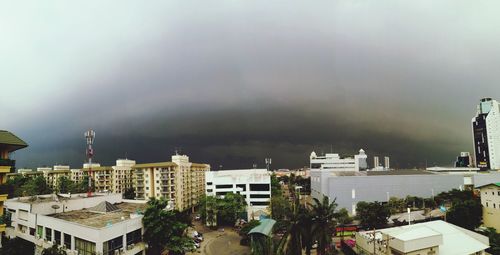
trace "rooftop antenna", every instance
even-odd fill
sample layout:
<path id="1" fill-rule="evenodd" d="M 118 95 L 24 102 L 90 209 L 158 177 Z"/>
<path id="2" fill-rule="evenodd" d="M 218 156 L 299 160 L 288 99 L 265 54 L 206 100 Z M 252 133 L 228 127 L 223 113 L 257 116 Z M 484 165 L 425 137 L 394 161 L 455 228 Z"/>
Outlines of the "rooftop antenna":
<path id="1" fill-rule="evenodd" d="M 270 158 L 265 158 L 265 162 L 267 170 L 268 171 L 270 171 L 270 166 L 272 162 L 272 159 Z"/>
<path id="2" fill-rule="evenodd" d="M 95 136 L 95 132 L 91 129 L 84 133 L 86 139 L 87 145 L 87 152 L 86 152 L 88 160 L 89 165 L 88 188 L 87 196 L 90 197 L 92 196 L 91 181 L 92 183 L 92 159 L 94 152 L 92 146 Z"/>

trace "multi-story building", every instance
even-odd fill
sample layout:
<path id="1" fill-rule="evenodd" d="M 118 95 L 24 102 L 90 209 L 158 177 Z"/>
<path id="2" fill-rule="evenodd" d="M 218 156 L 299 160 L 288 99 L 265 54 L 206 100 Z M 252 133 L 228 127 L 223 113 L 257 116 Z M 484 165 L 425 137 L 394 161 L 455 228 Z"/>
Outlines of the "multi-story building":
<path id="1" fill-rule="evenodd" d="M 489 238 L 474 232 L 440 220 L 434 221 L 376 230 L 356 232 L 356 245 L 355 249 L 358 254 L 365 254 L 384 255 L 388 254 L 409 255 L 423 254 L 446 255 L 467 254 L 482 255 L 486 254 L 485 250 L 489 247 Z"/>
<path id="2" fill-rule="evenodd" d="M 386 169 L 390 169 L 390 158 L 387 156 L 385 156 L 384 159 L 384 168 Z"/>
<path id="3" fill-rule="evenodd" d="M 487 98 L 482 98 L 477 108 L 476 116 L 472 118 L 472 125 L 474 148 L 476 166 L 482 169 L 500 169 L 500 110 L 498 101 Z"/>
<path id="4" fill-rule="evenodd" d="M 205 191 L 205 172 L 210 170 L 210 165 L 206 164 L 201 164 L 189 162 L 189 157 L 185 155 L 176 155 L 172 156 L 172 162 L 164 162 L 137 164 L 132 167 L 134 170 L 134 186 L 136 194 L 136 199 L 148 199 L 151 197 L 160 198 L 164 198 L 172 201 L 177 210 L 184 210 L 195 207 L 199 201 L 199 197 L 203 195 Z"/>
<path id="5" fill-rule="evenodd" d="M 14 151 L 24 148 L 28 146 L 25 142 L 15 135 L 8 131 L 0 130 L 0 216 L 4 216 L 3 215 L 3 205 L 7 198 L 8 194 L 7 195 L 8 190 L 2 185 L 7 181 L 7 174 L 14 172 L 15 168 L 15 160 L 10 159 L 9 156 Z M 5 225 L 2 218 L 0 217 L 0 236 L 5 229 Z"/>
<path id="6" fill-rule="evenodd" d="M 48 186 L 55 190 L 58 186 L 59 179 L 62 177 L 66 177 L 66 178 L 70 179 L 70 173 L 71 175 L 70 167 L 68 166 L 56 165 L 53 169 L 51 168 L 43 168 L 43 170 L 41 170 L 46 181 Z"/>
<path id="7" fill-rule="evenodd" d="M 481 202 L 483 209 L 483 226 L 495 228 L 498 233 L 500 233 L 500 182 L 492 183 L 477 187 L 480 191 Z"/>
<path id="8" fill-rule="evenodd" d="M 88 178 L 90 171 L 92 172 L 91 177 L 92 181 L 95 186 L 95 191 L 98 192 L 113 192 L 113 182 L 112 175 L 113 169 L 112 167 L 104 166 L 92 166 L 92 168 L 83 168 L 83 178 Z"/>
<path id="9" fill-rule="evenodd" d="M 143 229 L 141 212 L 145 210 L 146 204 L 138 201 L 133 203 L 123 201 L 120 194 L 100 194 L 88 198 L 85 194 L 74 194 L 72 195 L 44 195 L 38 196 L 34 199 L 30 197 L 24 197 L 7 200 L 5 204 L 11 216 L 12 226 L 7 228 L 7 236 L 21 238 L 35 244 L 35 254 L 41 254 L 42 250 L 56 244 L 64 248 L 68 255 L 85 255 L 100 254 L 107 255 L 122 254 L 129 255 L 144 254 L 145 246 L 142 240 Z"/>
<path id="10" fill-rule="evenodd" d="M 112 167 L 113 171 L 112 172 L 112 191 L 115 193 L 124 193 L 126 189 L 133 188 L 133 172 L 132 167 L 137 163 L 133 160 L 125 159 L 116 159 L 116 165 Z"/>
<path id="11" fill-rule="evenodd" d="M 362 148 L 358 155 L 354 155 L 354 158 L 349 157 L 345 158 L 341 158 L 339 154 L 333 153 L 327 153 L 323 156 L 319 156 L 313 151 L 310 155 L 310 167 L 311 171 L 315 170 L 344 171 L 359 171 L 367 168 L 367 161 L 366 163 L 367 156 Z"/>
<path id="12" fill-rule="evenodd" d="M 247 205 L 248 217 L 250 219 L 259 217 L 263 213 L 268 214 L 267 209 L 269 205 L 271 196 L 271 172 L 264 169 L 244 169 L 240 170 L 229 170 L 211 171 L 205 173 L 206 185 L 206 196 L 220 196 L 222 197 L 228 193 L 238 193 L 245 197 Z"/>

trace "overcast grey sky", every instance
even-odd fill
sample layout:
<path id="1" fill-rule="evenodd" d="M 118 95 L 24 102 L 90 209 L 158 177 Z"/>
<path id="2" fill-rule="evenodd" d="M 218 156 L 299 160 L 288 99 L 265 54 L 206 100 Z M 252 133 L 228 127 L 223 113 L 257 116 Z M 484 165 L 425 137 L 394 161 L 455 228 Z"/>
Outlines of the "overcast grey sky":
<path id="1" fill-rule="evenodd" d="M 307 164 L 309 151 L 337 151 L 353 155 L 361 147 L 370 155 L 390 155 L 395 165 L 402 167 L 422 166 L 425 162 L 449 165 L 460 151 L 472 151 L 470 123 L 479 99 L 486 96 L 500 99 L 499 73 L 500 59 L 500 3 L 493 1 L 214 1 L 81 1 L 23 2 L 0 2 L 0 129 L 12 130 L 31 146 L 15 154 L 19 167 L 68 163 L 77 168 L 85 160 L 83 131 L 89 128 L 96 129 L 96 160 L 109 165 L 118 157 L 130 157 L 140 162 L 168 160 L 175 147 L 179 147 L 195 161 L 230 167 L 250 167 L 254 162 L 262 165 L 264 157 L 271 156 L 275 167 L 299 167 Z"/>

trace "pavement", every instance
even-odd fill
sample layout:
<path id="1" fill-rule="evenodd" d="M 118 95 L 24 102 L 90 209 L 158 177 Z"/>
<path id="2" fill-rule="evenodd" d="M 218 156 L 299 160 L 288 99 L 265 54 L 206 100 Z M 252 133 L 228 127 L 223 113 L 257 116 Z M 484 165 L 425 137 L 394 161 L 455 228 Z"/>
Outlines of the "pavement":
<path id="1" fill-rule="evenodd" d="M 229 228 L 224 228 L 224 232 L 217 230 L 212 230 L 204 226 L 197 220 L 194 224 L 194 228 L 198 231 L 203 233 L 204 240 L 201 244 L 201 247 L 194 252 L 187 253 L 187 255 L 203 254 L 206 255 L 250 255 L 250 247 L 240 245 L 241 238 L 237 232 Z"/>

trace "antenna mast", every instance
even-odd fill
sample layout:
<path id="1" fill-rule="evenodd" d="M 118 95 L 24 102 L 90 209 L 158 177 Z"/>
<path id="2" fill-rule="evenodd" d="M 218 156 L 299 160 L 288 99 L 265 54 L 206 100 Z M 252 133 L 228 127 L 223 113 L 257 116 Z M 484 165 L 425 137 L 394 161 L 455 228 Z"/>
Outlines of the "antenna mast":
<path id="1" fill-rule="evenodd" d="M 89 168 L 88 175 L 89 173 L 88 180 L 88 189 L 87 196 L 90 197 L 92 196 L 92 188 L 91 184 L 92 180 L 92 159 L 94 152 L 92 146 L 95 136 L 95 132 L 91 129 L 84 133 L 86 139 L 87 145 L 87 149 L 86 153 L 88 160 Z"/>

